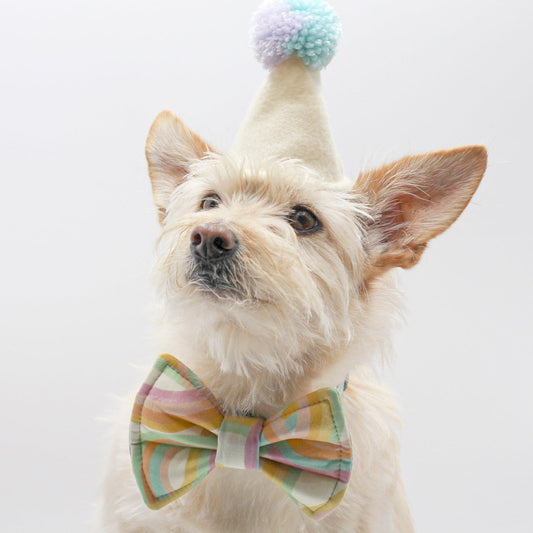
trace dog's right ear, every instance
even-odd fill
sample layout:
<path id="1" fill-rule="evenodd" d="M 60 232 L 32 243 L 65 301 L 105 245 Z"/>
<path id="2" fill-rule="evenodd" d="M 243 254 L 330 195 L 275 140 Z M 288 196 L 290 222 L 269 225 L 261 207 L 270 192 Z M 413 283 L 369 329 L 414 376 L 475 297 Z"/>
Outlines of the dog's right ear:
<path id="1" fill-rule="evenodd" d="M 160 113 L 154 121 L 149 132 L 145 150 L 152 187 L 154 201 L 158 210 L 159 222 L 163 222 L 171 195 L 175 188 L 181 184 L 189 171 L 191 164 L 200 159 L 207 153 L 213 152 L 210 146 L 191 130 L 177 117 L 171 111 L 165 110 Z"/>

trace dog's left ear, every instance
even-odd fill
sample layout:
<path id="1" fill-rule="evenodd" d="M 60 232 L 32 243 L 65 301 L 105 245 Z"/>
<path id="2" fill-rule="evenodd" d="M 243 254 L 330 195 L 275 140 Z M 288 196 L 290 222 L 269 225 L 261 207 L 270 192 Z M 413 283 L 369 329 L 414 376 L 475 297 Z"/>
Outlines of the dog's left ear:
<path id="1" fill-rule="evenodd" d="M 177 117 L 171 111 L 165 110 L 158 115 L 152 125 L 146 143 L 146 155 L 152 187 L 154 201 L 158 210 L 159 221 L 163 223 L 171 193 L 182 183 L 189 171 L 191 164 L 200 159 L 207 153 L 214 151 L 210 146 L 191 130 Z"/>
<path id="2" fill-rule="evenodd" d="M 418 262 L 429 240 L 446 230 L 460 215 L 476 190 L 486 169 L 487 157 L 486 149 L 480 145 L 407 157 L 376 170 L 361 173 L 354 187 L 355 191 L 362 193 L 371 206 L 374 219 L 370 224 L 368 234 L 368 247 L 372 266 L 381 270 L 395 267 L 410 268 Z"/>

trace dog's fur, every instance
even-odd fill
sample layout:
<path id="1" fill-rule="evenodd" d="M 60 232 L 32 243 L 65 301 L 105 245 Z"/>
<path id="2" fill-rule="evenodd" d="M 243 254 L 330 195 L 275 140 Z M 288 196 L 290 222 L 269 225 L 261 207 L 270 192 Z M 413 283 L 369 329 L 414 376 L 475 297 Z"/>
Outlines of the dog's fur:
<path id="1" fill-rule="evenodd" d="M 350 375 L 350 385 L 343 400 L 354 451 L 353 473 L 347 492 L 340 506 L 319 522 L 305 516 L 277 486 L 256 472 L 217 468 L 191 492 L 159 511 L 146 509 L 132 474 L 127 444 L 129 412 L 134 398 L 128 399 L 116 433 L 105 484 L 99 532 L 340 532 L 405 533 L 413 530 L 401 480 L 395 431 L 397 412 L 390 394 L 376 383 L 371 367 L 388 342 L 389 330 L 396 317 L 397 297 L 390 271 L 395 267 L 409 268 L 418 262 L 429 240 L 445 230 L 460 215 L 478 186 L 486 166 L 486 149 L 475 146 L 411 157 L 360 175 L 353 187 L 346 182 L 329 184 L 297 161 L 255 161 L 217 154 L 170 112 L 162 112 L 154 122 L 147 141 L 147 155 L 154 196 L 162 227 L 155 272 L 156 282 L 163 304 L 156 337 L 160 351 L 172 353 L 193 369 L 209 387 L 227 411 L 267 417 L 291 401 L 322 386 L 335 386 Z M 212 273 L 215 285 L 200 282 L 189 246 L 193 227 L 207 222 L 222 223 L 237 236 L 240 245 L 228 268 Z M 286 216 L 298 204 L 311 208 L 323 225 L 319 232 L 297 235 Z M 214 192 L 222 199 L 218 208 L 200 210 L 203 197 Z"/>

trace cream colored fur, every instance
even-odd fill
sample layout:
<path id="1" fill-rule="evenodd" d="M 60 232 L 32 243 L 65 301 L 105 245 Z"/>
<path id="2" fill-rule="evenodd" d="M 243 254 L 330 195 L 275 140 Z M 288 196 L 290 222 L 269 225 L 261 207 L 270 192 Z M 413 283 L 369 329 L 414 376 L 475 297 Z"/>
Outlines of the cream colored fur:
<path id="1" fill-rule="evenodd" d="M 258 473 L 217 467 L 205 480 L 182 498 L 156 512 L 145 507 L 132 474 L 127 443 L 129 414 L 134 395 L 125 400 L 115 426 L 96 531 L 112 533 L 141 532 L 320 532 L 409 533 L 413 528 L 401 480 L 396 433 L 398 421 L 396 406 L 390 394 L 377 383 L 372 368 L 382 358 L 397 313 L 398 301 L 390 268 L 411 266 L 419 259 L 428 239 L 446 228 L 461 212 L 482 177 L 486 160 L 484 149 L 473 147 L 410 158 L 362 175 L 353 189 L 348 182 L 326 183 L 307 167 L 295 161 L 252 160 L 211 154 L 199 159 L 207 146 L 167 111 L 155 121 L 146 146 L 155 199 L 162 216 L 162 232 L 158 245 L 155 280 L 161 306 L 156 327 L 156 352 L 147 355 L 148 366 L 159 352 L 169 352 L 194 369 L 228 411 L 268 416 L 287 403 L 322 386 L 335 386 L 350 374 L 350 387 L 342 398 L 354 449 L 354 466 L 347 494 L 338 508 L 318 522 L 302 514 L 282 490 Z M 232 290 L 207 289 L 191 279 L 190 235 L 195 225 L 208 222 L 224 223 L 240 240 L 233 269 L 223 283 Z M 297 235 L 285 218 L 294 205 L 306 205 L 321 219 L 323 229 L 311 235 Z M 203 196 L 214 192 L 222 199 L 219 207 L 205 211 L 199 208 Z"/>

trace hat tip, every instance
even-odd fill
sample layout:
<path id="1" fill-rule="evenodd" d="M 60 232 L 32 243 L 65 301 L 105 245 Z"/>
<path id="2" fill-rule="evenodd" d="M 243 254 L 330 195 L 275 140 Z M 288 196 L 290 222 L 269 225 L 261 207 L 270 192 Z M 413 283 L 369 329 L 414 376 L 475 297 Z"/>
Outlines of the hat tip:
<path id="1" fill-rule="evenodd" d="M 262 3 L 252 20 L 251 37 L 257 59 L 267 68 L 271 69 L 293 56 L 299 57 L 310 70 L 318 70 L 327 66 L 335 54 L 336 48 L 342 32 L 339 17 L 331 6 L 323 0 L 268 0 Z"/>

